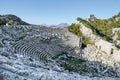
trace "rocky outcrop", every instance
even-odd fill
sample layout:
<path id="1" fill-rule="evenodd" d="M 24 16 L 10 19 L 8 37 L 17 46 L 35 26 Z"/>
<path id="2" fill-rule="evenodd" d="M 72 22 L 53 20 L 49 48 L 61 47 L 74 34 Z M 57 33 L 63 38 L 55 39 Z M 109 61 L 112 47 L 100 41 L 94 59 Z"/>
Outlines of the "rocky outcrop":
<path id="1" fill-rule="evenodd" d="M 97 49 L 101 51 L 103 51 L 109 55 L 113 54 L 115 55 L 112 55 L 114 59 L 115 60 L 119 62 L 120 62 L 120 60 L 118 59 L 120 56 L 119 55 L 119 51 L 114 44 L 109 42 L 102 39 L 98 36 L 93 34 L 92 30 L 89 28 L 88 28 L 80 22 L 78 21 L 76 21 L 76 24 L 80 25 L 80 29 L 83 35 L 87 37 L 95 42 L 95 46 L 97 46 Z M 112 31 L 114 35 L 115 35 L 118 30 L 119 32 L 119 28 L 114 28 L 116 29 L 112 29 L 114 30 Z M 117 43 L 118 45 L 119 40 Z M 114 39 L 116 39 L 115 37 Z M 85 51 L 85 53 L 86 53 L 86 52 Z"/>
<path id="2" fill-rule="evenodd" d="M 113 28 L 112 30 L 113 40 L 117 40 L 118 35 L 117 34 L 119 31 L 120 33 L 120 28 Z"/>
<path id="3" fill-rule="evenodd" d="M 86 20 L 89 22 L 92 22 L 96 20 L 97 18 L 92 14 L 90 15 L 89 16 Z"/>
<path id="4" fill-rule="evenodd" d="M 120 62 L 120 58 L 119 53 L 120 55 L 120 50 L 114 50 L 113 54 L 114 53 L 113 55 L 112 53 L 112 55 L 115 60 Z"/>
<path id="5" fill-rule="evenodd" d="M 112 31 L 112 37 L 114 41 L 115 43 L 116 41 L 115 45 L 117 46 L 120 46 L 120 40 L 118 40 L 118 33 L 120 32 L 120 28 L 113 28 Z"/>
<path id="6" fill-rule="evenodd" d="M 92 45 L 88 45 L 85 49 L 81 50 L 83 51 L 82 57 L 87 60 L 90 61 L 92 61 L 88 63 L 90 67 L 93 67 L 99 71 L 97 72 L 101 75 L 108 76 L 110 76 L 115 75 L 113 76 L 117 75 L 115 76 L 120 76 L 120 63 L 116 61 L 119 61 L 119 56 L 117 56 L 119 52 L 118 53 L 114 53 L 113 55 L 106 54 L 106 53 L 102 51 L 97 49 L 96 46 Z"/>
<path id="7" fill-rule="evenodd" d="M 114 64 L 114 63 L 118 63 L 114 61 L 116 60 L 114 60 L 112 55 L 107 54 L 104 52 L 100 50 L 94 45 L 89 45 L 84 49 L 83 50 L 83 56 L 84 58 L 90 60 L 88 61 L 92 61 L 101 62 L 101 63 L 106 65 L 115 67 Z"/>
<path id="8" fill-rule="evenodd" d="M 98 47 L 98 50 L 104 51 L 108 54 L 110 55 L 115 53 L 112 51 L 116 48 L 115 47 L 113 44 L 101 39 L 99 41 L 94 44 Z"/>
<path id="9" fill-rule="evenodd" d="M 76 24 L 80 25 L 80 30 L 84 36 L 85 36 L 96 42 L 101 39 L 100 38 L 99 36 L 93 34 L 93 31 L 89 28 L 88 28 L 78 21 L 76 21 Z"/>

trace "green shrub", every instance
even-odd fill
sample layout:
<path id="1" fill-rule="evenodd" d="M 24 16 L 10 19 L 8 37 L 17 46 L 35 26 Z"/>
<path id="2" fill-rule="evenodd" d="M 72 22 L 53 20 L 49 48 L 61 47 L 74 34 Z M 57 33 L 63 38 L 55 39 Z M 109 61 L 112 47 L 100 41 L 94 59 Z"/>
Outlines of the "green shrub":
<path id="1" fill-rule="evenodd" d="M 78 21 L 85 25 L 86 27 L 91 28 L 92 28 L 92 26 L 88 21 L 84 20 L 83 19 L 78 17 L 77 20 Z"/>
<path id="2" fill-rule="evenodd" d="M 117 39 L 120 40 L 120 32 L 118 32 L 117 35 L 118 35 Z"/>
<path id="3" fill-rule="evenodd" d="M 80 30 L 79 25 L 75 24 L 73 24 L 67 27 L 69 31 L 70 31 L 77 35 L 78 36 L 82 36 L 82 32 Z"/>
<path id="4" fill-rule="evenodd" d="M 61 66 L 65 68 L 65 70 L 76 72 L 85 73 L 90 73 L 94 74 L 98 73 L 97 69 L 91 68 L 90 69 L 88 65 L 87 67 L 86 61 L 82 59 L 80 59 L 73 57 L 68 57 L 65 59 L 66 60 L 62 62 L 61 65 Z"/>
<path id="5" fill-rule="evenodd" d="M 83 37 L 83 44 L 87 45 L 88 44 L 95 44 L 95 42 L 84 36 Z"/>
<path id="6" fill-rule="evenodd" d="M 5 21 L 4 23 L 0 18 L 0 25 L 5 25 Z"/>
<path id="7" fill-rule="evenodd" d="M 11 25 L 13 25 L 14 21 L 13 23 L 13 20 L 9 20 L 6 24 Z"/>

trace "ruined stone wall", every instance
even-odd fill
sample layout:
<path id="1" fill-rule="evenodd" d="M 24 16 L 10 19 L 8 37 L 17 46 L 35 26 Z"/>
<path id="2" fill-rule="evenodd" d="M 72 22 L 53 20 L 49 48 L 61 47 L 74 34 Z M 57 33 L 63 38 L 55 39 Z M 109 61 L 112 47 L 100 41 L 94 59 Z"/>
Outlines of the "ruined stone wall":
<path id="1" fill-rule="evenodd" d="M 115 46 L 114 45 L 114 44 L 111 43 L 101 39 L 99 36 L 93 34 L 91 29 L 89 28 L 88 28 L 78 21 L 76 21 L 76 24 L 80 25 L 80 29 L 83 35 L 91 39 L 91 40 L 95 41 L 95 45 L 97 46 L 98 50 L 99 50 L 106 52 L 108 55 L 115 54 L 113 55 L 115 59 L 115 57 L 120 57 L 119 54 L 120 53 L 118 49 L 117 51 Z M 113 30 L 114 35 L 116 31 L 119 31 L 119 29 L 115 28 L 117 29 L 113 29 Z M 120 61 L 119 58 L 116 58 L 117 61 Z"/>
<path id="2" fill-rule="evenodd" d="M 113 44 L 101 39 L 99 41 L 94 44 L 97 46 L 99 50 L 104 51 L 108 54 L 112 54 L 112 50 L 114 49 L 114 45 Z"/>

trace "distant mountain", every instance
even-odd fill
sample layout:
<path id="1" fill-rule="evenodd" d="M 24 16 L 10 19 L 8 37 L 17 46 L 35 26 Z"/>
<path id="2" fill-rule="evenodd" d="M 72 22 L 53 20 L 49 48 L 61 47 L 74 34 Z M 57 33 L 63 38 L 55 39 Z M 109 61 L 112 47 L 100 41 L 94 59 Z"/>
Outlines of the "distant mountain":
<path id="1" fill-rule="evenodd" d="M 56 26 L 61 27 L 66 27 L 70 25 L 67 23 L 61 23 Z"/>
<path id="2" fill-rule="evenodd" d="M 69 26 L 69 24 L 67 23 L 61 23 L 57 25 L 50 25 L 47 27 L 54 27 L 61 28 Z"/>
<path id="3" fill-rule="evenodd" d="M 15 15 L 10 14 L 6 15 L 0 15 L 0 25 L 7 25 L 5 24 L 10 25 L 14 25 L 12 24 L 17 25 L 29 25 L 27 22 L 23 21 L 18 17 Z"/>

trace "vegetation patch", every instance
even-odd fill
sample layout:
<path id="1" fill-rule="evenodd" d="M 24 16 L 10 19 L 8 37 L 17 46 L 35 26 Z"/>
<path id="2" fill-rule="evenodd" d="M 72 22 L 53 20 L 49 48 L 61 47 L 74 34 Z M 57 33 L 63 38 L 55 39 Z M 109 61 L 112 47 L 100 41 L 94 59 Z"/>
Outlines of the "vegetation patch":
<path id="1" fill-rule="evenodd" d="M 79 21 L 87 27 L 91 29 L 92 29 L 93 33 L 93 34 L 98 35 L 103 39 L 110 42 L 113 42 L 112 37 L 111 39 L 112 35 L 112 29 L 115 28 L 119 28 L 120 26 L 120 11 L 118 14 L 108 19 L 96 19 L 95 21 L 91 22 L 89 22 L 83 19 L 78 17 L 77 20 L 78 21 Z M 118 33 L 118 40 L 120 40 L 120 33 Z"/>
<path id="2" fill-rule="evenodd" d="M 68 30 L 72 32 L 78 36 L 83 38 L 81 39 L 83 40 L 82 43 L 83 41 L 82 47 L 85 48 L 83 47 L 87 46 L 87 44 L 94 44 L 95 42 L 84 36 L 83 35 L 81 31 L 80 32 L 80 28 L 79 25 L 75 24 L 71 24 L 73 25 L 68 26 Z M 89 22 L 87 25 L 90 27 L 90 26 Z M 81 19 L 80 18 L 80 20 L 81 20 Z M 85 22 L 86 22 L 86 21 L 85 20 Z"/>
<path id="3" fill-rule="evenodd" d="M 86 61 L 82 59 L 80 59 L 73 57 L 67 57 L 63 62 L 62 60 L 61 66 L 65 68 L 65 70 L 76 72 L 81 73 L 87 73 L 96 74 L 97 73 L 97 69 L 89 68 L 89 66 L 87 66 Z"/>
<path id="4" fill-rule="evenodd" d="M 71 24 L 73 25 L 68 26 L 68 30 L 72 32 L 78 36 L 82 36 L 82 32 L 80 30 L 79 25 L 75 24 Z"/>
<path id="5" fill-rule="evenodd" d="M 117 39 L 120 40 L 120 32 L 118 32 L 117 35 L 118 35 Z"/>
<path id="6" fill-rule="evenodd" d="M 87 61 L 86 60 L 74 57 L 68 55 L 68 53 L 64 52 L 60 54 L 54 57 L 56 58 L 53 59 L 59 59 L 57 60 L 62 67 L 66 70 L 71 71 L 69 72 L 73 71 L 71 72 L 76 72 L 86 74 L 86 73 L 97 74 L 97 72 L 98 74 L 97 69 L 91 68 L 87 65 Z M 63 57 L 63 55 L 64 55 L 64 56 Z M 65 58 L 65 56 L 66 56 L 66 57 Z"/>

